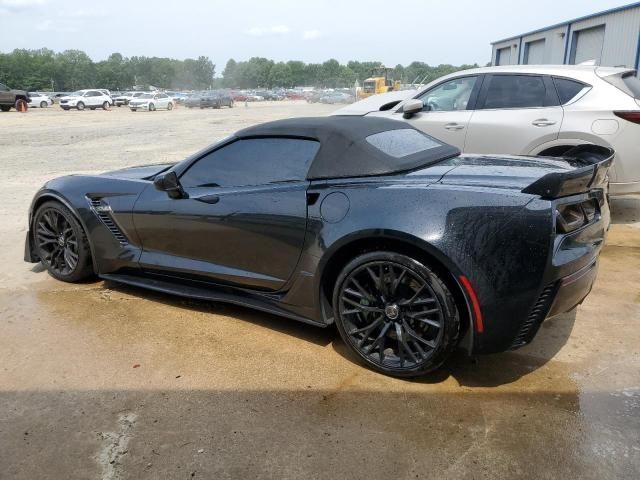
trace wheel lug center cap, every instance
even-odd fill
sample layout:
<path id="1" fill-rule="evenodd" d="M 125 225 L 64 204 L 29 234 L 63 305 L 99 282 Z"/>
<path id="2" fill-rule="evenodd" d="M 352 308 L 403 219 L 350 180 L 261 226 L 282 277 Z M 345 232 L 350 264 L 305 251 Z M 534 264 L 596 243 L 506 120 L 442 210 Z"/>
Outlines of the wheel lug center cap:
<path id="1" fill-rule="evenodd" d="M 400 313 L 400 310 L 397 304 L 390 304 L 385 307 L 385 314 L 390 320 L 394 320 L 398 318 Z"/>
<path id="2" fill-rule="evenodd" d="M 65 246 L 65 239 L 63 235 L 60 235 L 57 240 L 58 245 L 62 247 L 63 246 Z"/>

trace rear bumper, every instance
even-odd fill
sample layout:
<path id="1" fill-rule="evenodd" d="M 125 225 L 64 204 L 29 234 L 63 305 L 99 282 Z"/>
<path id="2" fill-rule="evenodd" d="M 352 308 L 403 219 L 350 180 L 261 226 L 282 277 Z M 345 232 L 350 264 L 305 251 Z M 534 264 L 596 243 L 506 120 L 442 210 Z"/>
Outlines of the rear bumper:
<path id="1" fill-rule="evenodd" d="M 562 278 L 558 283 L 557 292 L 549 310 L 546 316 L 547 318 L 564 313 L 571 310 L 581 303 L 590 292 L 597 275 L 597 260 L 571 275 Z"/>

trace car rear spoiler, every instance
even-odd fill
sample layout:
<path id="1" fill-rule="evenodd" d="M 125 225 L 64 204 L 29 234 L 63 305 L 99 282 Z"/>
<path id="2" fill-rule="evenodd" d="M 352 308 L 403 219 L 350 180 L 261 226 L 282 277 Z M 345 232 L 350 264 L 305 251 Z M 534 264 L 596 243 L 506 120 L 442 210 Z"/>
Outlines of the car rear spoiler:
<path id="1" fill-rule="evenodd" d="M 607 172 L 613 161 L 615 154 L 614 149 L 596 145 L 585 144 L 574 147 L 565 152 L 562 157 L 577 168 L 563 172 L 555 172 L 547 174 L 537 180 L 521 191 L 524 193 L 535 194 L 548 199 L 552 199 L 587 192 L 593 189 L 602 188 L 608 183 Z"/>

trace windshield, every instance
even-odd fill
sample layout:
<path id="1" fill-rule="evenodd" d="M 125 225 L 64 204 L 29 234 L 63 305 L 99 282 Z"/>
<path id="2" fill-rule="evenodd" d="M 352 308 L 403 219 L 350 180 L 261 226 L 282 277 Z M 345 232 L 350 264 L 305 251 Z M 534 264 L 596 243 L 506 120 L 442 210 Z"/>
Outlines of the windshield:
<path id="1" fill-rule="evenodd" d="M 83 91 L 78 91 L 74 92 L 68 95 L 71 96 L 83 96 L 85 92 Z"/>
<path id="2" fill-rule="evenodd" d="M 143 94 L 139 96 L 139 98 L 144 99 L 149 99 L 153 98 L 153 94 Z"/>

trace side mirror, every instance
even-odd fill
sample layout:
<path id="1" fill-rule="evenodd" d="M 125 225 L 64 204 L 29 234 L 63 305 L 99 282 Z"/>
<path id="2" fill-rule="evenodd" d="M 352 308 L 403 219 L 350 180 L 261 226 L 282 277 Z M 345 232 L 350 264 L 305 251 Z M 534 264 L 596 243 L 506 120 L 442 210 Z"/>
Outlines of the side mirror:
<path id="1" fill-rule="evenodd" d="M 403 117 L 406 119 L 411 118 L 415 114 L 423 110 L 424 106 L 422 100 L 416 99 L 411 99 L 406 102 L 403 106 Z"/>
<path id="2" fill-rule="evenodd" d="M 175 171 L 169 171 L 169 172 L 157 175 L 154 180 L 154 186 L 157 190 L 166 192 L 170 198 L 176 199 L 187 198 L 187 194 L 182 187 Z"/>

